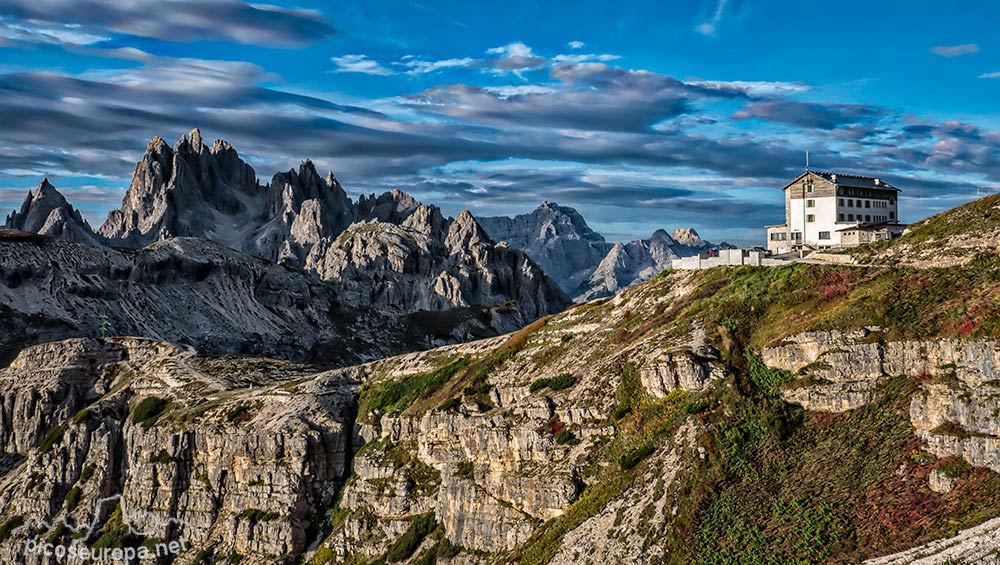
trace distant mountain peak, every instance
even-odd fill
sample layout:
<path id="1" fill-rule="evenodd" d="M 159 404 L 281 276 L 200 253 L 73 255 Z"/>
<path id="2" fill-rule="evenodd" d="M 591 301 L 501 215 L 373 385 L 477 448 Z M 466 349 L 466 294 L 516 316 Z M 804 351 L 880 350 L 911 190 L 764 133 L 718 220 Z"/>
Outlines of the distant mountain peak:
<path id="1" fill-rule="evenodd" d="M 695 229 L 690 227 L 688 228 L 679 228 L 674 231 L 672 235 L 672 238 L 681 244 L 693 247 L 704 247 L 709 245 L 703 240 Z"/>
<path id="2" fill-rule="evenodd" d="M 29 190 L 19 211 L 13 211 L 6 219 L 4 228 L 13 229 L 45 235 L 72 242 L 99 245 L 98 238 L 84 218 L 49 181 L 45 176 L 35 191 Z"/>

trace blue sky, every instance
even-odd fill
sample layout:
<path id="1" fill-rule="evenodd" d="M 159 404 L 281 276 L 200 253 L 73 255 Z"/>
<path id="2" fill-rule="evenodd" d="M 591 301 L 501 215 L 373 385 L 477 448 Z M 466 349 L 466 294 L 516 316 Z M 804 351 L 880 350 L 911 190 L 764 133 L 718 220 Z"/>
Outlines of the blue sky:
<path id="1" fill-rule="evenodd" d="M 171 141 L 197 126 L 207 138 L 226 138 L 253 164 L 262 182 L 307 158 L 335 172 L 351 195 L 401 188 L 453 215 L 466 208 L 479 215 L 524 214 L 545 198 L 578 208 L 595 228 L 613 240 L 645 237 L 659 227 L 693 226 L 709 239 L 756 244 L 763 226 L 783 218 L 780 187 L 802 169 L 804 152 L 809 149 L 813 168 L 879 176 L 903 188 L 902 218 L 911 221 L 975 198 L 978 190 L 1000 190 L 1000 3 L 990 0 L 948 3 L 914 0 L 820 2 L 731 0 L 659 2 L 316 2 L 242 3 L 235 0 L 138 0 L 128 3 L 93 0 L 0 0 L 0 209 L 13 208 L 44 174 L 96 224 L 121 201 L 135 163 L 153 134 Z"/>

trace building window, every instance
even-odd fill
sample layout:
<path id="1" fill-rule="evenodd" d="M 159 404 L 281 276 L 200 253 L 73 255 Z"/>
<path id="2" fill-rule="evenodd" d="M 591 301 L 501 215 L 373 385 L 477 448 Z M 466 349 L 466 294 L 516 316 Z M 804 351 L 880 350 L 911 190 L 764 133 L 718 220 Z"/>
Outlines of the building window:
<path id="1" fill-rule="evenodd" d="M 771 233 L 770 236 L 771 241 L 783 241 L 787 240 L 787 233 Z"/>
<path id="2" fill-rule="evenodd" d="M 889 218 L 891 219 L 895 219 L 895 212 L 891 211 L 889 213 Z"/>
<path id="3" fill-rule="evenodd" d="M 807 193 L 812 193 L 813 191 L 813 184 L 812 180 L 807 180 L 805 184 L 805 188 Z"/>
<path id="4" fill-rule="evenodd" d="M 871 222 L 871 216 L 869 215 L 865 215 L 865 221 L 867 222 Z"/>
<path id="5" fill-rule="evenodd" d="M 854 206 L 854 202 L 853 199 L 848 199 L 847 201 L 847 205 L 848 207 L 852 207 Z"/>
<path id="6" fill-rule="evenodd" d="M 813 214 L 808 214 L 806 217 L 806 221 L 809 222 L 815 222 L 815 215 Z"/>
<path id="7" fill-rule="evenodd" d="M 838 199 L 838 205 L 842 207 L 845 205 L 845 201 L 843 198 L 839 198 L 841 199 Z"/>
<path id="8" fill-rule="evenodd" d="M 806 202 L 806 207 L 815 207 L 815 200 L 811 199 L 807 199 Z"/>
<path id="9" fill-rule="evenodd" d="M 830 238 L 830 232 L 828 231 L 823 231 L 819 232 L 819 239 L 824 240 L 829 240 Z"/>
<path id="10" fill-rule="evenodd" d="M 866 200 L 865 203 L 865 208 L 871 208 L 871 202 L 870 200 Z"/>
<path id="11" fill-rule="evenodd" d="M 849 214 L 847 215 L 848 221 L 854 221 L 854 214 Z"/>
<path id="12" fill-rule="evenodd" d="M 845 216 L 843 213 L 839 213 L 841 214 L 838 214 L 838 221 L 842 221 L 841 222 L 845 220 Z"/>

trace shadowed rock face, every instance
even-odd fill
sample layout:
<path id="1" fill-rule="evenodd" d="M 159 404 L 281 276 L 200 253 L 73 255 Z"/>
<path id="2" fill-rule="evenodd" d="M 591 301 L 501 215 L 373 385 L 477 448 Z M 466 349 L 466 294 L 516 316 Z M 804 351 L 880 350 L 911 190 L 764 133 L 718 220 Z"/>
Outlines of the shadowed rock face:
<path id="1" fill-rule="evenodd" d="M 217 140 L 210 148 L 204 144 L 197 129 L 179 140 L 171 149 L 161 137 L 154 137 L 150 142 L 143 157 L 134 170 L 133 179 L 120 208 L 111 212 L 99 232 L 115 246 L 141 247 L 160 239 L 179 236 L 207 237 L 231 246 L 239 242 L 243 226 L 262 211 L 258 205 L 263 195 L 253 168 L 242 160 L 232 146 L 223 140 Z"/>
<path id="2" fill-rule="evenodd" d="M 315 276 L 251 258 L 205 239 L 179 238 L 162 241 L 135 252 L 67 243 L 51 239 L 0 238 L 0 311 L 5 322 L 0 329 L 0 358 L 27 345 L 70 337 L 99 337 L 105 335 L 137 335 L 192 345 L 203 351 L 251 353 L 291 359 L 307 359 L 335 364 L 344 364 L 447 343 L 489 336 L 526 322 L 518 311 L 448 304 L 448 313 L 425 313 L 402 308 L 392 314 L 355 307 L 345 300 L 345 290 L 335 282 L 323 282 Z"/>
<path id="3" fill-rule="evenodd" d="M 99 239 L 86 221 L 76 209 L 70 205 L 61 193 L 45 177 L 35 192 L 29 191 L 20 210 L 8 215 L 4 225 L 6 229 L 20 230 L 49 236 L 66 241 L 95 245 L 99 245 Z"/>

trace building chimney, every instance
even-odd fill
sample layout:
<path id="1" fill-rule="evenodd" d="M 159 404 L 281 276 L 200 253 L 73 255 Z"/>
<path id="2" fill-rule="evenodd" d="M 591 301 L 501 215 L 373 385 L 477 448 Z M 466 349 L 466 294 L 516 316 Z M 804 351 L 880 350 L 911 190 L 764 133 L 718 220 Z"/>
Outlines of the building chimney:
<path id="1" fill-rule="evenodd" d="M 836 183 L 837 179 L 837 175 L 836 174 L 832 174 L 831 177 L 832 182 Z"/>
<path id="2" fill-rule="evenodd" d="M 880 184 L 880 180 L 879 178 L 875 178 L 874 180 L 874 184 L 877 186 L 881 185 Z"/>

